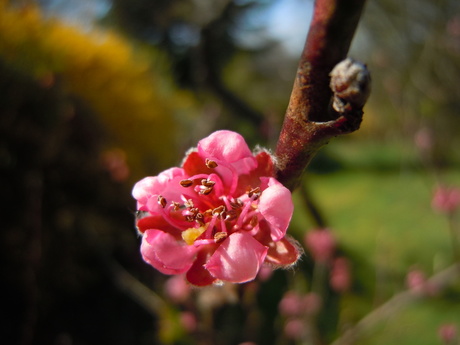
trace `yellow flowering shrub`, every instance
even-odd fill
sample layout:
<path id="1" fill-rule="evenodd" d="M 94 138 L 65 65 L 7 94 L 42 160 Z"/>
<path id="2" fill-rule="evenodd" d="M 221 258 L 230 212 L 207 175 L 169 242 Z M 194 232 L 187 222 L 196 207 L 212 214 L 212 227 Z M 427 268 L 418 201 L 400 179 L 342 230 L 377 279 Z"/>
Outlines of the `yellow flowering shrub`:
<path id="1" fill-rule="evenodd" d="M 128 162 L 135 169 L 141 168 L 147 161 L 154 162 L 157 167 L 169 166 L 175 159 L 175 129 L 178 117 L 190 112 L 194 108 L 193 99 L 189 94 L 175 90 L 165 74 L 159 71 L 167 69 L 167 65 L 158 53 L 137 47 L 114 31 L 93 29 L 87 34 L 56 19 L 44 18 L 38 7 L 31 5 L 19 8 L 9 6 L 6 0 L 0 0 L 0 59 L 8 65 L 35 78 L 52 83 L 59 82 L 66 91 L 84 101 L 95 112 L 113 140 L 113 145 L 120 145 L 128 154 Z"/>

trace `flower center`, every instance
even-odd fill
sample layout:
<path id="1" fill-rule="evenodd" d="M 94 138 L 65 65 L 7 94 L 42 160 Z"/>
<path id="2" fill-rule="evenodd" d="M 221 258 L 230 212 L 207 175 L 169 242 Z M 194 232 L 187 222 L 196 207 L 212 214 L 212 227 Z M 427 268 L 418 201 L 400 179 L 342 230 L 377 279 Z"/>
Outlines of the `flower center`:
<path id="1" fill-rule="evenodd" d="M 261 194 L 260 188 L 248 187 L 246 193 L 235 198 L 230 195 L 216 195 L 225 188 L 215 184 L 221 184 L 220 180 L 216 181 L 212 179 L 214 175 L 199 174 L 180 181 L 180 186 L 192 191 L 182 194 L 181 201 L 172 201 L 168 207 L 168 202 L 162 195 L 158 196 L 158 202 L 165 211 L 164 216 L 177 227 L 184 229 L 181 235 L 183 240 L 189 245 L 199 245 L 223 242 L 231 233 L 238 231 L 252 231 L 259 223 L 258 200 Z M 206 160 L 206 165 L 210 168 L 217 168 L 217 163 L 211 160 Z M 193 223 L 190 227 L 184 226 L 184 222 Z"/>

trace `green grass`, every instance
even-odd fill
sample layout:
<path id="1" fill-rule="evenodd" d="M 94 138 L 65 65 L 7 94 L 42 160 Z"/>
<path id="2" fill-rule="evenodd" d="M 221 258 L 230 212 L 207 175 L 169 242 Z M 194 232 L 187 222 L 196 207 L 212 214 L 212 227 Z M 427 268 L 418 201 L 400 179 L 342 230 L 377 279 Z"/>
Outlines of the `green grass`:
<path id="1" fill-rule="evenodd" d="M 447 218 L 431 209 L 431 199 L 436 180 L 420 164 L 411 149 L 385 145 L 364 145 L 360 143 L 344 143 L 338 148 L 330 149 L 326 152 L 329 158 L 341 157 L 328 167 L 335 166 L 336 171 L 328 173 L 308 173 L 305 179 L 308 189 L 325 217 L 329 226 L 339 241 L 341 247 L 353 260 L 354 277 L 363 289 L 357 290 L 343 301 L 343 305 L 355 310 L 341 311 L 352 320 L 361 318 L 375 301 L 383 302 L 405 287 L 405 277 L 408 271 L 415 267 L 424 270 L 428 276 L 452 263 L 452 252 Z M 457 307 L 458 301 L 454 303 L 439 298 L 416 303 L 408 307 L 390 319 L 385 321 L 366 338 L 358 343 L 362 345 L 393 344 L 439 344 L 437 329 L 443 322 L 455 322 L 460 328 L 460 313 Z M 291 230 L 298 239 L 302 238 L 305 232 L 313 227 L 309 213 L 300 207 L 296 207 Z M 460 187 L 460 173 L 456 168 L 443 171 L 442 178 L 445 182 Z M 302 205 L 300 196 L 297 192 L 294 197 L 296 206 Z"/>

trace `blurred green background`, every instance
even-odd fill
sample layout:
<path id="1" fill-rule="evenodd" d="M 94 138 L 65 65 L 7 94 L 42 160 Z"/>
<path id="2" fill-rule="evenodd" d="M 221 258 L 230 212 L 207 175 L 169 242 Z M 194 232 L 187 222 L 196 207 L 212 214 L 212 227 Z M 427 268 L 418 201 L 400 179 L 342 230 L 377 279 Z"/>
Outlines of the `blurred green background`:
<path id="1" fill-rule="evenodd" d="M 251 147 L 258 144 L 274 149 L 314 4 L 308 0 L 68 0 L 14 1 L 0 0 L 0 185 L 2 205 L 1 257 L 3 297 L 0 306 L 2 344 L 238 344 L 248 340 L 260 344 L 301 344 L 283 336 L 283 321 L 276 311 L 283 292 L 293 289 L 306 292 L 311 284 L 312 262 L 308 252 L 295 270 L 277 271 L 255 291 L 239 286 L 236 295 L 252 300 L 242 304 L 226 298 L 202 318 L 212 318 L 212 338 L 205 328 L 189 332 L 177 319 L 181 311 L 197 308 L 172 302 L 162 288 L 167 278 L 142 262 L 133 218 L 135 204 L 130 194 L 134 182 L 180 163 L 186 150 L 214 130 L 225 128 L 243 133 Z M 323 311 L 319 324 L 324 344 L 333 340 L 345 329 L 405 287 L 406 274 L 415 267 L 430 275 L 453 263 L 449 226 L 459 229 L 456 214 L 449 218 L 431 209 L 432 193 L 438 184 L 460 186 L 460 136 L 460 3 L 456 0 L 368 0 L 350 55 L 366 63 L 372 73 L 373 90 L 360 131 L 334 140 L 317 155 L 304 179 L 310 200 L 339 241 L 341 251 L 351 261 L 353 285 L 347 293 L 334 296 Z M 441 344 L 437 334 L 440 324 L 453 323 L 460 327 L 460 281 L 433 297 L 417 301 L 369 331 L 357 344 Z M 317 226 L 300 192 L 295 193 L 296 210 L 289 232 L 302 243 L 304 234 Z M 199 292 L 193 292 L 199 306 Z"/>

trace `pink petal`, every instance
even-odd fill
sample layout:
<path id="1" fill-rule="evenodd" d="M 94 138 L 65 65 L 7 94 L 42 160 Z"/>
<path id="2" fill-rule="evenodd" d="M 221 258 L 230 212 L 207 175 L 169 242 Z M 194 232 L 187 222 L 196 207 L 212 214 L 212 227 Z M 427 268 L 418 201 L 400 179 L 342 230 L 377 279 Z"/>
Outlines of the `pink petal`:
<path id="1" fill-rule="evenodd" d="M 288 226 L 292 217 L 294 207 L 292 201 L 291 192 L 274 178 L 267 178 L 261 177 L 262 184 L 269 185 L 261 194 L 258 209 L 270 226 L 271 232 L 271 238 L 275 241 L 280 240 L 285 234 Z"/>
<path id="2" fill-rule="evenodd" d="M 207 137 L 199 141 L 197 149 L 202 158 L 213 158 L 229 162 L 234 162 L 247 157 L 252 157 L 252 154 L 244 139 L 240 134 L 226 130 L 221 130 L 213 133 Z"/>
<path id="3" fill-rule="evenodd" d="M 270 243 L 269 248 L 266 259 L 266 262 L 272 264 L 276 266 L 290 266 L 297 262 L 302 253 L 300 245 L 294 242 L 295 241 L 285 237 L 279 241 Z"/>
<path id="4" fill-rule="evenodd" d="M 161 194 L 168 188 L 168 184 L 174 179 L 180 180 L 184 175 L 184 171 L 180 168 L 175 167 L 166 170 L 162 172 L 157 176 L 151 177 L 147 177 L 137 182 L 133 188 L 132 193 L 133 197 L 138 201 L 138 209 L 144 209 L 149 199 L 153 195 L 157 195 Z"/>
<path id="5" fill-rule="evenodd" d="M 141 248 L 141 253 L 145 261 L 164 274 L 178 274 L 186 272 L 192 265 L 196 255 L 198 248 L 193 246 L 188 246 L 179 242 L 172 235 L 159 230 L 151 229 L 145 231 L 142 241 Z"/>
<path id="6" fill-rule="evenodd" d="M 209 258 L 213 251 L 217 245 L 209 245 L 205 248 L 209 250 L 200 250 L 197 255 L 196 259 L 193 264 L 191 268 L 187 272 L 186 277 L 189 283 L 195 286 L 200 286 L 200 287 L 209 285 L 213 284 L 216 280 L 204 266 L 206 262 Z"/>
<path id="7" fill-rule="evenodd" d="M 133 188 L 132 192 L 132 196 L 138 201 L 138 209 L 140 209 L 144 206 L 145 206 L 148 200 L 151 195 L 151 191 L 156 183 L 157 178 L 155 177 L 145 177 L 145 178 L 137 182 Z"/>
<path id="8" fill-rule="evenodd" d="M 267 253 L 268 248 L 264 246 L 249 234 L 245 232 L 237 232 L 229 236 L 219 247 L 210 258 L 205 267 L 213 276 L 220 280 L 238 283 L 246 282 L 254 279 L 259 271 Z"/>

